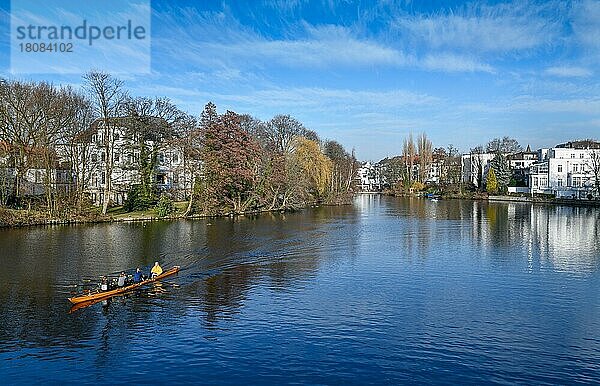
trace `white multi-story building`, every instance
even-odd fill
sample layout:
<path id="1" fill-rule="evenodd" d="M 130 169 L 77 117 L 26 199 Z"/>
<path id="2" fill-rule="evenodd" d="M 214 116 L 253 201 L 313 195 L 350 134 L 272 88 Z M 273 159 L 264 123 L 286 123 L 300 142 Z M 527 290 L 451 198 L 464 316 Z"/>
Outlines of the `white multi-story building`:
<path id="1" fill-rule="evenodd" d="M 432 183 L 436 184 L 440 182 L 444 166 L 444 158 L 439 158 L 434 156 L 432 162 L 429 166 L 427 173 L 425 183 Z"/>
<path id="2" fill-rule="evenodd" d="M 130 138 L 125 127 L 121 127 L 117 125 L 112 132 L 112 144 L 113 166 L 111 176 L 112 195 L 111 200 L 118 204 L 122 204 L 126 200 L 128 191 L 135 185 L 141 183 L 140 166 L 141 149 L 138 141 L 134 138 Z M 171 192 L 177 198 L 184 198 L 191 190 L 191 179 L 185 172 L 183 154 L 177 147 L 164 144 L 159 146 L 153 140 L 145 140 L 144 143 L 147 149 L 155 149 L 157 158 L 154 173 L 154 182 L 159 190 Z M 89 134 L 85 139 L 89 141 L 87 149 L 89 159 L 88 166 L 83 172 L 90 177 L 86 185 L 85 190 L 96 204 L 103 202 L 104 190 L 107 182 L 106 177 L 107 164 L 106 159 L 104 121 L 96 120 L 91 126 Z"/>
<path id="3" fill-rule="evenodd" d="M 576 198 L 581 199 L 586 198 L 590 195 L 595 196 L 595 191 L 594 161 L 591 157 L 595 154 L 600 155 L 600 143 L 591 141 L 576 141 L 556 146 L 550 150 L 548 158 L 548 175 L 549 187 L 557 197 Z"/>
<path id="4" fill-rule="evenodd" d="M 382 190 L 383 181 L 383 177 L 381 171 L 381 166 L 377 163 L 365 162 L 358 168 L 357 173 L 357 187 L 360 191 L 369 192 L 374 192 Z"/>
<path id="5" fill-rule="evenodd" d="M 540 161 L 540 151 L 531 151 L 529 144 L 524 152 L 522 151 L 510 154 L 506 156 L 510 168 L 512 172 L 512 176 L 519 187 L 528 184 L 529 179 L 530 167 Z"/>
<path id="6" fill-rule="evenodd" d="M 552 194 L 559 198 L 565 198 L 584 199 L 597 196 L 594 168 L 599 167 L 594 161 L 594 156 L 600 158 L 600 142 L 585 140 L 587 141 L 575 141 L 562 144 L 550 149 L 545 160 L 531 166 L 529 180 L 532 193 L 539 193 Z"/>
<path id="7" fill-rule="evenodd" d="M 527 193 L 539 193 L 550 194 L 548 180 L 548 161 L 542 161 L 530 165 L 528 177 L 529 181 L 528 180 L 529 192 Z"/>
<path id="8" fill-rule="evenodd" d="M 509 163 L 511 170 L 524 170 L 528 168 L 533 164 L 540 160 L 538 151 L 531 151 L 529 144 L 526 150 L 507 155 L 507 159 Z"/>

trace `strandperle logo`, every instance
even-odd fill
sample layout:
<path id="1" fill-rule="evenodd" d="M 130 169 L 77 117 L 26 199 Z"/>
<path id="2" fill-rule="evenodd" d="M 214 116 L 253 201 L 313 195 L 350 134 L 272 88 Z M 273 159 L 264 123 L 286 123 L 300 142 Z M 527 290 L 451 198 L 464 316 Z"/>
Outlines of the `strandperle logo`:
<path id="1" fill-rule="evenodd" d="M 85 73 L 91 69 L 95 69 L 113 73 L 141 74 L 150 72 L 150 25 L 151 15 L 150 0 L 84 0 L 80 1 L 66 0 L 11 0 L 11 72 L 16 73 Z"/>
<path id="2" fill-rule="evenodd" d="M 81 40 L 86 41 L 91 46 L 95 40 L 104 39 L 108 40 L 133 39 L 141 40 L 146 38 L 146 28 L 140 25 L 134 26 L 132 20 L 128 20 L 126 25 L 111 26 L 113 25 L 104 26 L 88 25 L 88 20 L 83 20 L 82 24 L 74 28 L 67 25 L 58 26 L 22 25 L 16 27 L 17 40 L 46 41 L 57 41 L 66 42 L 74 40 Z"/>

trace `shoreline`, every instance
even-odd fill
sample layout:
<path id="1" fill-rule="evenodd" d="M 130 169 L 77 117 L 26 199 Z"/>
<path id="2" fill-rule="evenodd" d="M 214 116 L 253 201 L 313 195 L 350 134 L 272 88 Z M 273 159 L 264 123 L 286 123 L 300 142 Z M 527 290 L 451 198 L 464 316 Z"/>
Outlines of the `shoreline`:
<path id="1" fill-rule="evenodd" d="M 549 205 L 568 206 L 600 207 L 600 200 L 580 200 L 574 199 L 533 197 L 525 196 L 491 195 L 483 194 L 477 194 L 472 196 L 446 195 L 439 196 L 439 199 L 446 200 L 468 200 L 477 201 L 500 202 L 512 202 Z M 427 199 L 424 195 L 408 194 L 393 194 L 382 192 L 377 193 L 379 194 L 394 197 L 410 197 Z"/>
<path id="2" fill-rule="evenodd" d="M 566 199 L 560 199 L 555 198 L 553 199 L 537 197 L 513 196 L 490 196 L 486 199 L 489 201 L 506 202 L 516 202 L 538 204 L 552 205 L 569 206 L 577 206 L 596 207 L 600 207 L 600 200 L 588 200 Z"/>
<path id="3" fill-rule="evenodd" d="M 0 230 L 5 229 L 43 226 L 64 225 L 79 225 L 90 224 L 113 223 L 155 222 L 162 221 L 187 220 L 192 220 L 218 218 L 231 218 L 243 216 L 251 216 L 269 213 L 292 213 L 312 208 L 317 208 L 321 206 L 338 206 L 351 205 L 351 201 L 342 203 L 322 203 L 320 204 L 314 203 L 301 208 L 294 208 L 250 211 L 239 213 L 215 214 L 211 215 L 201 214 L 195 214 L 186 216 L 182 214 L 160 217 L 156 215 L 137 215 L 115 217 L 110 215 L 85 218 L 75 216 L 74 218 L 51 218 L 35 217 L 39 212 L 30 213 L 31 211 L 11 209 L 0 209 Z M 18 213 L 20 215 L 34 215 L 28 220 L 22 220 L 15 223 L 7 223 L 3 217 L 4 212 Z"/>
<path id="4" fill-rule="evenodd" d="M 75 216 L 71 218 L 45 218 L 40 212 L 11 209 L 0 209 L 0 229 L 20 228 L 41 226 L 64 225 L 80 225 L 89 224 L 112 223 L 152 222 L 161 221 L 186 220 L 218 218 L 227 218 L 258 215 L 266 213 L 291 213 L 321 206 L 335 206 L 350 205 L 350 202 L 330 204 L 313 204 L 300 208 L 250 211 L 236 214 L 232 213 L 216 215 L 196 214 L 185 216 L 183 214 L 160 217 L 156 215 L 137 215 L 133 214 L 129 216 L 123 215 L 119 217 L 95 215 L 95 217 Z M 600 208 L 600 200 L 592 200 L 588 201 L 569 199 L 553 199 L 537 197 L 511 196 L 493 196 L 481 195 L 465 196 L 450 195 L 439 197 L 443 200 L 462 200 L 496 202 L 508 202 L 578 207 L 591 207 Z M 366 194 L 396 197 L 409 197 L 427 199 L 422 195 L 408 194 L 402 195 L 383 192 L 361 192 L 356 195 Z M 20 216 L 32 216 L 27 219 L 22 219 L 12 222 L 6 221 L 6 213 L 16 214 Z"/>

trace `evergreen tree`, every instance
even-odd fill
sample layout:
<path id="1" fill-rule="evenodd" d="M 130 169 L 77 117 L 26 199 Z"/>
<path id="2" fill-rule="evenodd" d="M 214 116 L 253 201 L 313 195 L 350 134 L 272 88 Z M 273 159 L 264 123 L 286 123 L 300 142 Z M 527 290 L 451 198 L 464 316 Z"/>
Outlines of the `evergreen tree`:
<path id="1" fill-rule="evenodd" d="M 510 181 L 511 176 L 511 172 L 510 167 L 507 160 L 505 156 L 498 152 L 490 162 L 490 171 L 493 170 L 497 181 L 497 187 L 499 191 L 505 190 L 508 185 Z"/>

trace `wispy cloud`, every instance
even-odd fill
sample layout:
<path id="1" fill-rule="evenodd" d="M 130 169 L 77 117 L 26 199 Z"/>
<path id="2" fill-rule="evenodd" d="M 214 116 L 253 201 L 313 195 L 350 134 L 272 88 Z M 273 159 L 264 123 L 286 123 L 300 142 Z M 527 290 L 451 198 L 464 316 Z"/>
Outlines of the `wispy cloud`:
<path id="1" fill-rule="evenodd" d="M 597 116 L 600 109 L 600 98 L 584 98 L 562 99 L 542 99 L 526 96 L 527 97 L 516 98 L 514 102 L 509 106 L 509 110 L 516 111 L 545 112 L 543 113 L 573 113 Z"/>
<path id="2" fill-rule="evenodd" d="M 440 54 L 427 55 L 421 62 L 423 67 L 427 69 L 451 72 L 484 72 L 493 73 L 494 71 L 493 67 L 485 63 L 482 63 L 474 59 L 464 56 L 453 54 L 444 53 Z"/>
<path id="3" fill-rule="evenodd" d="M 592 116 L 597 116 L 600 109 L 600 98 L 596 97 L 582 98 L 565 98 L 561 99 L 555 98 L 540 98 L 527 95 L 523 95 L 501 103 L 469 103 L 458 106 L 462 110 L 487 114 L 527 113 L 562 114 L 578 114 Z"/>
<path id="4" fill-rule="evenodd" d="M 589 69 L 583 67 L 573 66 L 559 66 L 555 67 L 549 67 L 543 72 L 548 75 L 563 77 L 590 77 L 594 73 Z"/>
<path id="5" fill-rule="evenodd" d="M 353 68 L 380 66 L 417 69 L 430 71 L 469 72 L 492 72 L 492 67 L 467 55 L 443 52 L 430 55 L 422 55 L 358 33 L 352 28 L 336 25 L 313 25 L 303 21 L 294 27 L 286 36 L 275 38 L 265 36 L 240 24 L 234 17 L 225 12 L 213 13 L 201 13 L 191 10 L 186 10 L 179 16 L 186 20 L 183 24 L 180 19 L 168 14 L 162 15 L 166 24 L 173 27 L 153 40 L 155 47 L 160 47 L 162 52 L 201 66 L 220 66 L 230 68 L 237 66 L 261 68 L 268 66 L 283 66 L 287 68 L 334 68 L 338 67 Z M 185 50 L 179 49 L 183 45 L 187 46 Z"/>
<path id="6" fill-rule="evenodd" d="M 214 52 L 220 52 L 230 57 L 271 61 L 294 67 L 326 67 L 335 65 L 354 66 L 377 65 L 407 65 L 414 60 L 399 51 L 368 40 L 354 37 L 348 31 L 341 27 L 334 27 L 330 26 L 310 28 L 308 37 L 300 39 L 280 40 L 269 40 L 256 36 L 241 43 L 234 42 L 230 44 L 206 44 L 205 47 Z"/>
<path id="7" fill-rule="evenodd" d="M 519 2 L 505 3 L 492 6 L 486 5 L 471 5 L 446 14 L 420 15 L 411 16 L 403 15 L 393 20 L 392 25 L 411 40 L 424 44 L 433 49 L 451 49 L 468 50 L 472 52 L 511 52 L 525 50 L 551 44 L 559 33 L 559 25 L 556 20 L 548 19 L 542 16 L 544 8 L 525 2 Z"/>

